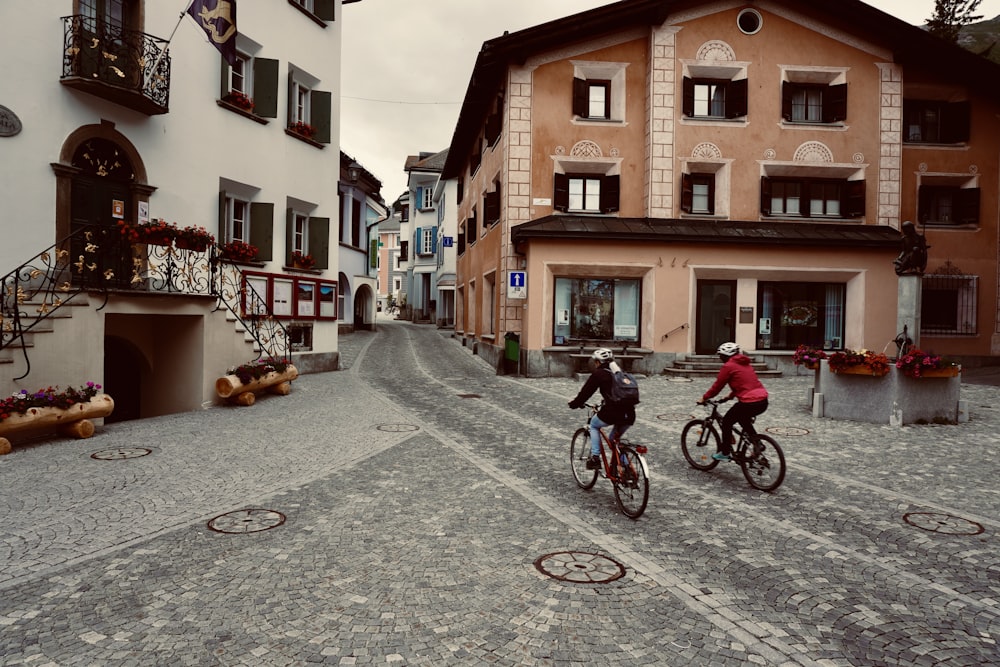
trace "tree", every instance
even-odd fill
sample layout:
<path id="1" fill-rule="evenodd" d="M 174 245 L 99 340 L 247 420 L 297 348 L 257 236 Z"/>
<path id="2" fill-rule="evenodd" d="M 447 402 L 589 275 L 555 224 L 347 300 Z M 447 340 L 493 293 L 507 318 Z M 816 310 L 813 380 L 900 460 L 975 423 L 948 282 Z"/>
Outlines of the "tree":
<path id="1" fill-rule="evenodd" d="M 927 25 L 930 33 L 953 43 L 957 43 L 961 28 L 982 19 L 982 15 L 973 15 L 982 0 L 935 0 L 935 6 L 934 15 L 928 20 Z"/>

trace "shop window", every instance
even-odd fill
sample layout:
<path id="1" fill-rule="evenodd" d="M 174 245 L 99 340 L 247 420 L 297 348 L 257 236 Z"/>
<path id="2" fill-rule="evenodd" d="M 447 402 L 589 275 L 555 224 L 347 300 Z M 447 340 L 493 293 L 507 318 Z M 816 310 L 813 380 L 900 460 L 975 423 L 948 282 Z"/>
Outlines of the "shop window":
<path id="1" fill-rule="evenodd" d="M 561 340 L 565 342 L 604 341 L 638 342 L 639 338 L 640 306 L 640 281 L 635 279 L 591 278 L 564 278 L 555 279 L 553 340 Z"/>
<path id="2" fill-rule="evenodd" d="M 843 283 L 758 282 L 758 307 L 759 317 L 756 347 L 762 349 L 793 350 L 803 344 L 824 349 L 843 349 L 846 288 Z"/>

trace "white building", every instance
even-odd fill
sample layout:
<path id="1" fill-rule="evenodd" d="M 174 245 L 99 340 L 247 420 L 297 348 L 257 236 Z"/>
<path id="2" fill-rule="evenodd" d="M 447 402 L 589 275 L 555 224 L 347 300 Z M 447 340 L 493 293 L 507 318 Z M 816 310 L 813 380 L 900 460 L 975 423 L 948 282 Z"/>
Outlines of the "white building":
<path id="1" fill-rule="evenodd" d="M 264 355 L 289 355 L 300 372 L 337 368 L 339 120 L 342 0 L 240 0 L 237 21 L 237 62 L 229 67 L 191 16 L 177 17 L 180 3 L 142 0 L 78 0 L 63 2 L 7 0 L 0 5 L 0 49 L 9 65 L 0 85 L 0 145 L 7 167 L 0 189 L 5 208 L 0 264 L 3 291 L 0 360 L 0 391 L 101 382 L 116 401 L 115 420 L 195 409 L 215 400 L 214 380 L 231 367 Z M 122 241 L 114 225 L 160 218 L 183 227 L 204 227 L 218 242 L 245 241 L 260 249 L 255 261 L 215 261 L 217 247 L 201 252 Z M 297 268 L 292 251 L 313 257 L 312 268 Z M 216 16 L 224 16 L 228 3 L 218 2 Z M 218 21 L 215 28 L 224 38 L 227 24 Z M 38 312 L 55 314 L 35 325 Z M 20 302 L 9 295 L 19 289 L 26 295 Z M 176 29 L 164 58 L 165 39 Z"/>

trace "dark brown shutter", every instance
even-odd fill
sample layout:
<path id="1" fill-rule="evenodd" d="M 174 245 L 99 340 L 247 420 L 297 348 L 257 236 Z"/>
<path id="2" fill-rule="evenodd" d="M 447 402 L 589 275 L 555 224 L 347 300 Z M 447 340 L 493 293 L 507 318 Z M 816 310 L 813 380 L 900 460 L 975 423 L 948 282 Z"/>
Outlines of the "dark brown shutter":
<path id="1" fill-rule="evenodd" d="M 844 121 L 847 117 L 847 84 L 832 85 L 823 91 L 824 96 L 823 113 L 823 122 L 828 123 Z"/>
<path id="2" fill-rule="evenodd" d="M 586 79 L 574 78 L 573 82 L 572 109 L 573 114 L 582 117 L 587 117 L 589 108 L 589 91 Z"/>
<path id="3" fill-rule="evenodd" d="M 956 219 L 959 224 L 966 224 L 975 225 L 979 224 L 980 214 L 980 196 L 981 192 L 979 188 L 957 189 L 955 200 L 956 200 Z"/>
<path id="4" fill-rule="evenodd" d="M 748 79 L 742 79 L 731 82 L 727 87 L 726 96 L 726 118 L 736 118 L 748 115 Z"/>
<path id="5" fill-rule="evenodd" d="M 681 211 L 691 214 L 693 205 L 693 179 L 691 174 L 684 173 L 682 177 L 681 204 Z"/>
<path id="6" fill-rule="evenodd" d="M 970 103 L 965 101 L 941 105 L 941 143 L 960 143 L 969 141 L 971 125 L 970 119 L 971 111 Z"/>
<path id="7" fill-rule="evenodd" d="M 846 184 L 846 200 L 844 203 L 844 208 L 847 217 L 856 218 L 865 216 L 866 180 L 859 180 L 857 181 L 848 181 Z"/>
<path id="8" fill-rule="evenodd" d="M 554 178 L 553 209 L 565 212 L 568 210 L 569 200 L 569 177 L 565 174 L 555 173 Z"/>
<path id="9" fill-rule="evenodd" d="M 760 210 L 763 215 L 767 216 L 771 215 L 771 196 L 772 198 L 771 186 L 772 180 L 766 176 L 761 177 L 760 190 Z"/>
<path id="10" fill-rule="evenodd" d="M 782 82 L 781 97 L 781 112 L 782 118 L 786 121 L 792 121 L 792 99 L 795 86 L 790 82 L 784 81 L 786 82 Z"/>
<path id="11" fill-rule="evenodd" d="M 688 77 L 684 77 L 682 84 L 682 113 L 688 117 L 693 117 L 694 113 L 694 81 Z"/>
<path id="12" fill-rule="evenodd" d="M 601 184 L 600 199 L 600 209 L 602 213 L 618 212 L 620 203 L 620 175 L 612 175 L 603 177 Z"/>

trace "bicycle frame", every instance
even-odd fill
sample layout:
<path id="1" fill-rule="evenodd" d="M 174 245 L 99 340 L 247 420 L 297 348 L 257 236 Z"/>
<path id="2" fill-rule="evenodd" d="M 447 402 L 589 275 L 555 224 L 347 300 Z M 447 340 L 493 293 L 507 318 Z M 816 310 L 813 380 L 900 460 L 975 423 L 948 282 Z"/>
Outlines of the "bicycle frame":
<path id="1" fill-rule="evenodd" d="M 600 440 L 600 455 L 605 476 L 613 482 L 619 481 L 619 469 L 624 462 L 618 447 L 620 440 L 612 440 L 602 429 L 598 429 Z M 591 418 L 596 415 L 601 406 L 588 404 L 588 415 L 585 421 L 585 426 L 589 431 Z M 643 445 L 635 445 L 634 448 L 638 454 L 645 455 L 649 449 Z M 617 462 L 613 467 L 611 461 Z M 607 454 L 610 449 L 610 456 Z"/>

